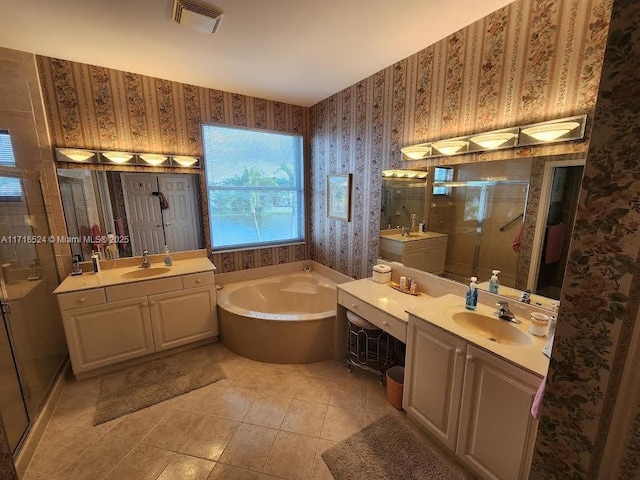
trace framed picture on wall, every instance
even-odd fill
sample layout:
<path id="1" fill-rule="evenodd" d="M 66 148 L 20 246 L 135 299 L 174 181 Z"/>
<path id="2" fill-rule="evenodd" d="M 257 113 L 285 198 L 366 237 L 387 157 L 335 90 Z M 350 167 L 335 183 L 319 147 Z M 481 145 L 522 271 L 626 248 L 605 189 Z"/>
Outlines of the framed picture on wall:
<path id="1" fill-rule="evenodd" d="M 350 222 L 351 198 L 351 192 L 352 174 L 340 174 L 336 175 L 328 175 L 327 182 L 327 213 L 328 217 L 342 220 Z"/>

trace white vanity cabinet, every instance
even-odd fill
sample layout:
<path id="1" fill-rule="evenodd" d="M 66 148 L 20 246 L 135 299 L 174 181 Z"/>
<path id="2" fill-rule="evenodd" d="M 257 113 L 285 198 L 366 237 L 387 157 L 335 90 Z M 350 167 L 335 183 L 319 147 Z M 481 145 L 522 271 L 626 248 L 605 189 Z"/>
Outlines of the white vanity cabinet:
<path id="1" fill-rule="evenodd" d="M 127 360 L 217 336 L 218 328 L 216 312 L 216 296 L 213 271 L 185 275 L 180 275 L 145 281 L 108 285 L 103 288 L 90 289 L 58 294 L 58 301 L 62 316 L 73 370 L 76 375 Z"/>
<path id="2" fill-rule="evenodd" d="M 181 291 L 149 296 L 149 304 L 155 349 L 159 351 L 172 348 L 207 338 L 218 333 L 216 314 L 216 300 L 215 289 L 211 286 L 205 286 Z"/>
<path id="3" fill-rule="evenodd" d="M 403 407 L 411 417 L 455 452 L 458 458 L 483 478 L 493 480 L 522 480 L 527 479 L 532 456 L 538 422 L 530 415 L 530 409 L 541 378 L 470 344 L 458 337 L 409 315 L 407 338 L 407 355 Z"/>
<path id="4" fill-rule="evenodd" d="M 66 310 L 62 310 L 63 323 L 74 373 L 80 373 L 134 358 L 154 352 L 154 344 L 147 303 L 147 297 L 133 299 Z M 78 298 L 74 302 L 84 303 L 82 292 L 64 294 Z"/>
<path id="5" fill-rule="evenodd" d="M 414 234 L 405 238 L 398 234 L 380 237 L 380 256 L 391 261 L 396 261 L 400 262 L 406 266 L 432 273 L 439 274 L 444 273 L 447 242 L 447 235 L 433 232 L 426 234 Z"/>

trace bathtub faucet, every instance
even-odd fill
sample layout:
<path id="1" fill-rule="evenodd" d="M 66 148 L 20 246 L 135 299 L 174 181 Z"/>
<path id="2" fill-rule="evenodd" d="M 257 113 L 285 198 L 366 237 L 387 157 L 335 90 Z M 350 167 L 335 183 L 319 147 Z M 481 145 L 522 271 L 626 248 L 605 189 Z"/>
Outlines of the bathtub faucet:
<path id="1" fill-rule="evenodd" d="M 304 272 L 308 273 L 312 271 L 310 270 L 312 270 L 310 266 L 306 266 L 303 268 Z"/>

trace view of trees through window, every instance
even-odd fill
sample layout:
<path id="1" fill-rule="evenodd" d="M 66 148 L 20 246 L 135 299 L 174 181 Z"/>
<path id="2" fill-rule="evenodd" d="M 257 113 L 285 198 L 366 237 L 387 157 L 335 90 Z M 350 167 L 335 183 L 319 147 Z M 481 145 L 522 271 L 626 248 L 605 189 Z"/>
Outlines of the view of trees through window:
<path id="1" fill-rule="evenodd" d="M 300 136 L 220 126 L 205 125 L 203 130 L 204 136 L 205 158 L 212 243 L 214 248 L 226 248 L 301 241 L 304 233 L 303 222 L 302 140 Z"/>

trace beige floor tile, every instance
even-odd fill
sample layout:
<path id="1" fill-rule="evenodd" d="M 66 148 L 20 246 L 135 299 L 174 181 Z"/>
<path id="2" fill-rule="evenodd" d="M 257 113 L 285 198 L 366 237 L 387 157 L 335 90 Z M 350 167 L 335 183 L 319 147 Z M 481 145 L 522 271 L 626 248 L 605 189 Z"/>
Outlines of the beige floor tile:
<path id="1" fill-rule="evenodd" d="M 126 456 L 135 446 L 135 443 L 108 435 L 107 434 L 91 446 L 66 468 L 62 471 L 62 477 L 68 480 L 86 480 L 101 479 L 106 477 Z"/>
<path id="2" fill-rule="evenodd" d="M 307 436 L 289 432 L 279 431 L 263 470 L 264 473 L 284 478 L 290 480 L 305 480 L 309 478 L 315 456 L 318 440 L 319 439 Z"/>
<path id="3" fill-rule="evenodd" d="M 231 387 L 213 402 L 207 414 L 234 420 L 242 420 L 247 413 L 259 394 L 255 391 L 242 388 Z"/>
<path id="4" fill-rule="evenodd" d="M 282 478 L 283 477 L 278 477 L 262 473 L 259 477 L 259 480 L 281 480 Z"/>
<path id="5" fill-rule="evenodd" d="M 340 441 L 355 433 L 363 428 L 365 424 L 364 411 L 347 409 L 333 406 L 329 406 L 327 412 L 321 434 L 321 438 L 336 441 Z"/>
<path id="6" fill-rule="evenodd" d="M 378 385 L 372 385 L 367 388 L 366 411 L 372 413 L 396 414 L 399 411 L 389 403 L 387 399 L 385 387 Z"/>
<path id="7" fill-rule="evenodd" d="M 279 428 L 286 414 L 292 399 L 288 397 L 277 395 L 265 395 L 256 399 L 245 416 L 242 422 L 274 428 Z"/>
<path id="8" fill-rule="evenodd" d="M 321 433 L 327 409 L 327 406 L 319 403 L 308 402 L 294 399 L 291 403 L 281 426 L 281 430 L 317 437 Z"/>
<path id="9" fill-rule="evenodd" d="M 107 478 L 107 480 L 155 480 L 169 463 L 176 453 L 169 451 L 146 445 L 138 444 L 116 468 Z"/>
<path id="10" fill-rule="evenodd" d="M 215 466 L 215 462 L 210 461 L 203 459 L 181 454 L 176 454 L 158 478 L 158 480 L 206 480 Z"/>
<path id="11" fill-rule="evenodd" d="M 310 480 L 333 480 L 334 478 L 321 456 L 323 452 L 327 450 L 338 443 L 332 441 L 323 439 L 319 439 L 318 445 L 316 451 L 314 462 L 311 473 Z"/>
<path id="12" fill-rule="evenodd" d="M 217 463 L 207 480 L 258 480 L 260 475 L 259 473 L 233 466 Z"/>
<path id="13" fill-rule="evenodd" d="M 98 433 L 74 427 L 63 425 L 49 424 L 42 438 L 30 463 L 30 469 L 40 472 L 59 473 L 101 437 Z"/>
<path id="14" fill-rule="evenodd" d="M 367 387 L 357 382 L 347 382 L 335 382 L 333 386 L 329 404 L 331 405 L 360 410 L 365 410 L 367 393 Z"/>
<path id="15" fill-rule="evenodd" d="M 251 425 L 242 423 L 220 458 L 220 462 L 231 465 L 245 468 L 256 471 L 261 471 L 277 435 L 277 430 L 255 425 Z"/>
<path id="16" fill-rule="evenodd" d="M 191 435 L 180 451 L 186 454 L 216 461 L 220 458 L 224 450 L 239 427 L 240 423 L 236 421 L 210 416 L 206 416 L 202 421 L 199 426 Z"/>
<path id="17" fill-rule="evenodd" d="M 294 398 L 301 400 L 325 404 L 328 404 L 330 399 L 333 382 L 330 381 L 321 377 L 316 377 L 306 376 L 308 377 L 303 377 L 296 387 L 294 394 Z"/>
<path id="18" fill-rule="evenodd" d="M 219 385 L 218 383 L 214 383 L 175 398 L 171 405 L 172 407 L 199 413 L 207 413 L 215 401 L 217 399 L 225 392 L 227 388 Z"/>
<path id="19" fill-rule="evenodd" d="M 150 407 L 142 409 L 127 415 L 109 432 L 112 435 L 132 441 L 138 442 L 148 434 L 162 419 L 169 411 L 165 406 L 155 405 Z"/>
<path id="20" fill-rule="evenodd" d="M 141 441 L 141 443 L 177 452 L 187 440 L 190 435 L 198 426 L 204 417 L 202 414 L 180 410 L 170 410 L 164 417 Z"/>

